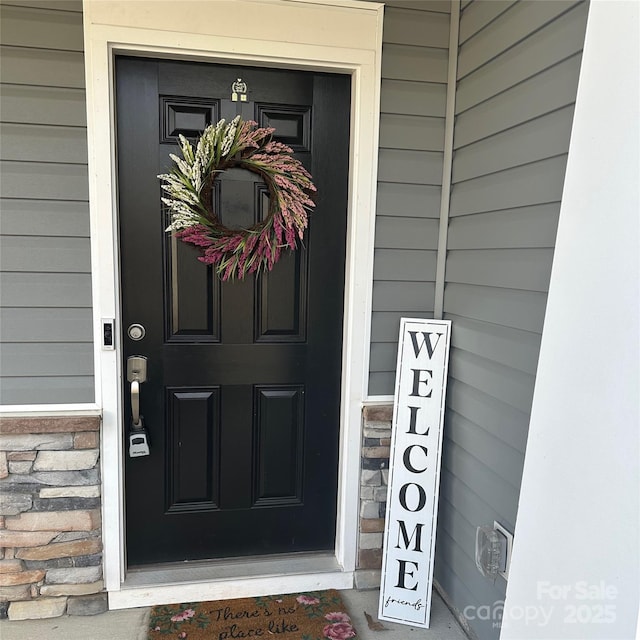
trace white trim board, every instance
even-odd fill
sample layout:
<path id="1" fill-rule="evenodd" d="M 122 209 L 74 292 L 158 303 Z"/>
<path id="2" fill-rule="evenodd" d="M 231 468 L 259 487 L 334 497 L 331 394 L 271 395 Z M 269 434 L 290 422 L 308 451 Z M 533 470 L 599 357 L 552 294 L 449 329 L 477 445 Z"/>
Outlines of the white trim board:
<path id="1" fill-rule="evenodd" d="M 443 319 L 444 311 L 444 297 L 448 240 L 452 175 L 456 91 L 457 85 L 457 69 L 458 59 L 457 55 L 449 55 L 448 67 L 447 94 L 445 114 L 445 129 L 441 197 L 438 242 L 436 264 L 435 291 L 434 296 L 434 319 Z M 448 52 L 457 52 L 459 44 L 460 0 L 451 0 L 451 7 L 449 42 Z"/>
<path id="2" fill-rule="evenodd" d="M 67 416 L 101 416 L 102 412 L 98 404 L 87 403 L 85 404 L 51 404 L 7 405 L 0 407 L 0 417 L 44 417 Z"/>
<path id="3" fill-rule="evenodd" d="M 84 0 L 84 25 L 89 167 L 94 333 L 98 336 L 101 318 L 113 318 L 120 324 L 113 79 L 114 53 L 133 53 L 148 56 L 337 72 L 352 75 L 349 189 L 343 338 L 337 528 L 335 558 L 343 573 L 334 586 L 343 588 L 355 569 L 357 548 L 361 409 L 367 392 L 373 268 L 383 4 L 349 0 L 232 0 L 167 2 L 116 0 Z M 115 607 L 125 576 L 122 410 L 120 344 L 112 351 L 102 351 L 97 340 L 95 344 L 96 403 L 103 409 L 102 458 L 105 586 Z M 287 578 L 257 578 L 278 589 L 299 588 Z M 226 594 L 243 591 L 245 581 L 239 579 L 225 584 Z M 207 589 L 200 583 L 201 594 Z"/>
<path id="4" fill-rule="evenodd" d="M 394 395 L 376 395 L 374 396 L 369 396 L 362 402 L 363 406 L 380 406 L 393 405 L 394 401 Z"/>
<path id="5" fill-rule="evenodd" d="M 303 553 L 279 556 L 238 559 L 222 561 L 178 563 L 159 567 L 147 568 L 130 572 L 121 590 L 110 594 L 110 604 L 112 608 L 130 608 L 152 604 L 168 604 L 183 600 L 229 598 L 231 592 L 236 597 L 252 597 L 272 594 L 275 581 L 279 585 L 287 578 L 287 589 L 302 591 L 311 591 L 328 588 L 348 588 L 352 587 L 353 573 L 341 571 L 333 554 L 318 553 L 312 554 Z"/>
<path id="6" fill-rule="evenodd" d="M 242 579 L 218 580 L 169 585 L 146 586 L 122 589 L 117 591 L 108 591 L 109 609 L 123 609 L 174 603 L 263 596 L 283 592 L 289 593 L 314 591 L 328 589 L 352 589 L 354 572 L 335 571 L 324 573 L 313 573 L 298 575 L 281 574 L 256 577 L 247 577 Z"/>

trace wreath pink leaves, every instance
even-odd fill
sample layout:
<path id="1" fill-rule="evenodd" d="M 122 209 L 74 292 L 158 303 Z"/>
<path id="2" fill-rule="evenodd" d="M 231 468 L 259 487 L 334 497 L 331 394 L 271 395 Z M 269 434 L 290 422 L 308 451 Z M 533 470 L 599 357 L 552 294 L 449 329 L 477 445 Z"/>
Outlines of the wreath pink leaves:
<path id="1" fill-rule="evenodd" d="M 301 162 L 293 157 L 291 148 L 272 139 L 274 128 L 259 128 L 255 121 L 243 121 L 239 116 L 227 124 L 224 119 L 204 130 L 195 147 L 183 136 L 178 137 L 183 158 L 170 154 L 175 166 L 170 173 L 158 175 L 166 195 L 162 200 L 169 209 L 171 223 L 166 230 L 185 242 L 199 247 L 203 255 L 197 259 L 207 264 L 215 265 L 216 272 L 223 281 L 236 277 L 243 279 L 246 274 L 270 271 L 279 259 L 284 248 L 295 250 L 308 224 L 308 214 L 315 205 L 311 197 L 316 191 L 310 175 Z M 269 210 L 264 220 L 248 229 L 229 229 L 222 224 L 210 204 L 213 187 L 219 173 L 232 167 L 240 167 L 260 175 L 266 184 L 269 192 Z"/>

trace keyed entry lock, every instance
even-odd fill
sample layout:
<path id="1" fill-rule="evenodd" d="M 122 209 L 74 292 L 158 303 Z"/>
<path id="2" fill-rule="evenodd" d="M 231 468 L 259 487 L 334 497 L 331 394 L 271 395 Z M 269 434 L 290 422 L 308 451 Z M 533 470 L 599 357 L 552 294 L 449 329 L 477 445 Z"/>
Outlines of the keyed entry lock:
<path id="1" fill-rule="evenodd" d="M 130 356 L 127 360 L 127 379 L 131 385 L 130 389 L 132 420 L 129 438 L 129 453 L 130 457 L 136 457 L 149 455 L 149 441 L 148 434 L 144 426 L 143 418 L 140 414 L 140 385 L 147 380 L 147 358 L 143 356 Z"/>
<path id="2" fill-rule="evenodd" d="M 135 323 L 130 325 L 127 330 L 127 334 L 129 338 L 135 341 L 141 340 L 146 336 L 146 331 L 144 327 L 140 324 Z"/>

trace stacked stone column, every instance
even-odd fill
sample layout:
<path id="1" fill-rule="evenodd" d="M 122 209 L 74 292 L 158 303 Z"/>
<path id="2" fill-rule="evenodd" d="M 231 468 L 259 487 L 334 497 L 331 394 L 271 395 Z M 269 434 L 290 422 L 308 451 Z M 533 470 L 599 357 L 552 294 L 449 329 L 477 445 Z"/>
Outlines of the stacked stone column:
<path id="1" fill-rule="evenodd" d="M 107 609 L 107 601 L 102 579 L 101 498 L 99 464 L 100 419 L 96 417 L 35 418 L 4 418 L 0 420 L 0 617 L 23 619 L 54 617 L 64 614 L 83 615 L 98 613 Z"/>
<path id="2" fill-rule="evenodd" d="M 363 409 L 363 433 L 361 467 L 360 506 L 360 525 L 356 587 L 360 589 L 377 588 L 380 584 L 383 536 L 386 512 L 387 488 L 393 406 L 368 406 Z"/>

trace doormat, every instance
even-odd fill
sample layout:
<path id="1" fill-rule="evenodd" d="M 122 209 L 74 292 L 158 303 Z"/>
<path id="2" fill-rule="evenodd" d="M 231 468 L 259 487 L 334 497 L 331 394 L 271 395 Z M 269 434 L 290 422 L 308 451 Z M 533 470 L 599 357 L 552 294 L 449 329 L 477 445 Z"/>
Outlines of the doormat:
<path id="1" fill-rule="evenodd" d="M 206 602 L 156 606 L 151 611 L 148 636 L 148 640 L 159 640 L 165 638 L 184 640 L 236 640 L 240 639 L 325 640 L 347 640 L 358 637 L 338 591 L 332 590 L 322 591 Z"/>

